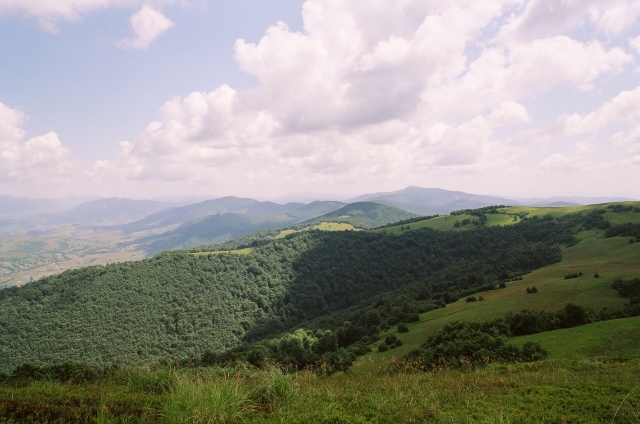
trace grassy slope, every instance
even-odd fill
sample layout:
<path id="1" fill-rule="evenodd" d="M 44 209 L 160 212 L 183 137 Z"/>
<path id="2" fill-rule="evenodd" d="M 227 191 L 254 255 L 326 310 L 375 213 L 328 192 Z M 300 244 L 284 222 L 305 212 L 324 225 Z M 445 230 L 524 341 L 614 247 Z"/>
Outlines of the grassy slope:
<path id="1" fill-rule="evenodd" d="M 355 202 L 347 205 L 339 209 L 311 220 L 306 221 L 299 224 L 299 228 L 307 226 L 312 226 L 327 222 L 346 223 L 351 224 L 355 227 L 363 229 L 369 228 L 373 228 L 407 219 L 416 217 L 418 215 L 391 206 L 370 202 Z"/>
<path id="2" fill-rule="evenodd" d="M 223 254 L 227 253 L 230 254 L 247 255 L 251 253 L 253 249 L 254 248 L 244 248 L 242 249 L 217 251 L 203 252 L 192 253 L 192 255 L 197 257 L 200 256 L 205 256 L 211 254 Z"/>
<path id="3" fill-rule="evenodd" d="M 446 324 L 458 320 L 481 320 L 500 316 L 509 311 L 516 312 L 526 308 L 537 309 L 556 310 L 571 302 L 596 309 L 605 307 L 620 308 L 625 302 L 610 286 L 614 277 L 640 277 L 640 243 L 630 244 L 624 237 L 605 238 L 601 230 L 589 230 L 579 234 L 580 242 L 572 247 L 563 249 L 563 260 L 559 263 L 535 271 L 523 277 L 522 281 L 506 283 L 508 288 L 480 293 L 486 299 L 481 302 L 466 303 L 464 299 L 449 305 L 445 308 L 422 314 L 420 323 L 409 324 L 410 332 L 398 335 L 403 342 L 403 346 L 383 353 L 373 352 L 369 355 L 377 361 L 402 356 L 425 341 L 428 336 Z M 564 208 L 534 208 L 530 207 L 504 208 L 511 215 L 488 215 L 488 225 L 509 219 L 513 220 L 512 213 L 529 212 L 529 216 L 542 216 L 548 213 L 558 216 L 568 213 L 593 209 L 595 206 L 577 206 Z M 454 229 L 451 218 L 463 220 L 465 215 L 453 217 L 440 217 L 411 225 L 411 229 L 420 228 L 417 224 L 428 224 L 431 228 L 444 229 L 450 227 Z M 609 214 L 611 221 L 616 224 L 628 222 L 640 222 L 640 214 L 631 212 Z M 565 280 L 562 276 L 570 272 L 583 272 L 584 276 L 576 279 Z M 525 288 L 535 286 L 540 290 L 538 294 L 527 294 Z M 386 232 L 396 229 L 400 232 L 399 227 L 391 227 Z M 599 273 L 600 278 L 592 277 L 595 272 Z M 640 205 L 636 202 L 628 204 Z M 376 347 L 379 342 L 371 346 Z"/>
<path id="4" fill-rule="evenodd" d="M 300 231 L 304 231 L 312 229 L 314 230 L 329 231 L 362 231 L 349 224 L 345 223 L 327 222 L 322 222 L 314 226 L 305 228 Z M 273 238 L 278 239 L 282 239 L 288 235 L 293 234 L 299 232 L 298 230 L 292 229 L 286 229 L 288 230 L 283 230 Z"/>
<path id="5" fill-rule="evenodd" d="M 527 341 L 540 342 L 549 353 L 549 359 L 578 359 L 602 356 L 640 356 L 640 317 L 629 318 L 600 322 L 578 327 L 558 330 L 514 338 L 510 342 L 521 346 Z"/>
<path id="6" fill-rule="evenodd" d="M 449 371 L 400 374 L 378 373 L 337 374 L 327 379 L 308 372 L 283 375 L 275 370 L 257 371 L 251 369 L 227 371 L 209 368 L 195 370 L 185 369 L 169 371 L 120 370 L 109 380 L 96 384 L 62 384 L 40 383 L 0 386 L 0 422 L 80 422 L 167 423 L 201 422 L 296 423 L 540 423 L 637 423 L 640 410 L 637 383 L 640 378 L 640 361 L 546 361 L 531 364 L 495 365 L 472 372 Z M 156 389 L 160 387 L 169 387 L 168 392 Z"/>
<path id="7" fill-rule="evenodd" d="M 541 217 L 547 215 L 558 217 L 571 213 L 582 212 L 586 212 L 598 208 L 600 209 L 605 208 L 610 204 L 602 204 L 600 205 L 572 206 L 568 207 L 531 207 L 527 206 L 502 208 L 498 210 L 505 212 L 502 214 L 487 214 L 487 226 L 510 225 L 520 222 L 519 214 L 525 214 L 530 218 L 536 216 Z M 443 231 L 464 231 L 473 230 L 476 226 L 470 225 L 454 227 L 456 221 L 462 222 L 464 219 L 477 220 L 476 216 L 464 214 L 462 215 L 445 215 L 427 220 L 409 224 L 410 230 L 422 228 L 430 228 Z M 617 213 L 611 212 L 607 215 L 612 224 L 620 224 L 630 222 L 640 222 L 640 214 L 633 212 L 625 212 Z M 373 231 L 379 232 L 384 231 L 391 234 L 399 234 L 408 230 L 406 224 Z M 640 207 L 640 202 L 624 202 L 619 204 Z"/>

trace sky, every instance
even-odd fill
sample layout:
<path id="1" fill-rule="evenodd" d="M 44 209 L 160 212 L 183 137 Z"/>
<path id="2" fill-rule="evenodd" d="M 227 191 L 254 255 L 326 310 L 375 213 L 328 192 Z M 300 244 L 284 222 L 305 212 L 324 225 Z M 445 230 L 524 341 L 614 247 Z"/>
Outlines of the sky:
<path id="1" fill-rule="evenodd" d="M 640 199 L 640 0 L 233 0 L 0 0 L 0 194 L 29 197 L 88 196 L 146 198 L 195 195 L 216 197 L 233 195 L 272 200 L 284 195 L 345 197 L 371 192 L 398 190 L 411 185 L 507 196 L 620 196 Z"/>

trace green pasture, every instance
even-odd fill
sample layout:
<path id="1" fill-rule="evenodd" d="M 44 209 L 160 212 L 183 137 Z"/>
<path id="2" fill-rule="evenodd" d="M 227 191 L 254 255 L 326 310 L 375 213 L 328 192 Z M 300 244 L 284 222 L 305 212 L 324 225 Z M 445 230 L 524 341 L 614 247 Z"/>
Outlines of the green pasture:
<path id="1" fill-rule="evenodd" d="M 312 230 L 329 231 L 362 231 L 362 230 L 355 228 L 352 224 L 332 222 L 322 222 L 319 224 L 311 227 L 307 227 L 301 230 L 296 230 L 292 229 L 282 230 L 279 234 L 275 236 L 275 239 L 281 239 L 291 234 L 296 233 L 300 231 Z"/>
<path id="2" fill-rule="evenodd" d="M 253 249 L 254 248 L 242 248 L 244 249 L 228 250 L 212 251 L 206 252 L 202 252 L 192 253 L 193 256 L 205 256 L 211 254 L 230 254 L 247 255 L 251 253 Z"/>
<path id="3" fill-rule="evenodd" d="M 281 239 L 287 236 L 288 235 L 296 233 L 297 231 L 292 229 L 288 229 L 286 230 L 282 230 L 279 234 L 274 237 L 276 239 Z"/>
<path id="4" fill-rule="evenodd" d="M 549 215 L 555 218 L 563 216 L 571 213 L 586 212 L 596 209 L 604 209 L 608 211 L 604 218 L 615 225 L 631 222 L 636 223 L 640 222 L 640 214 L 635 212 L 621 212 L 617 213 L 606 209 L 611 203 L 606 204 L 562 207 L 537 207 L 523 206 L 499 208 L 499 214 L 486 214 L 487 221 L 485 225 L 489 227 L 511 225 L 520 222 L 523 216 L 530 218 Z M 375 232 L 384 232 L 390 234 L 401 234 L 407 231 L 423 228 L 430 228 L 442 231 L 466 231 L 478 228 L 472 224 L 462 225 L 455 227 L 456 222 L 462 223 L 464 219 L 477 220 L 477 216 L 464 214 L 460 215 L 445 215 L 430 219 L 409 224 L 395 226 L 373 230 Z M 640 202 L 623 202 L 618 204 L 635 207 L 640 207 Z"/>
<path id="5" fill-rule="evenodd" d="M 451 216 L 447 215 L 445 216 L 441 216 L 427 220 L 416 222 L 409 224 L 388 227 L 381 229 L 371 230 L 374 232 L 381 232 L 389 234 L 401 234 L 405 232 L 422 228 L 430 228 L 442 231 L 465 231 L 474 229 L 478 227 L 471 224 L 465 225 L 467 226 L 454 227 L 456 220 L 461 222 L 465 219 L 476 220 L 479 218 L 477 217 L 469 215 L 463 215 Z"/>
<path id="6" fill-rule="evenodd" d="M 537 334 L 513 338 L 509 342 L 520 346 L 527 341 L 539 342 L 549 353 L 549 359 L 577 359 L 606 356 L 640 356 L 640 316 L 631 318 L 619 319 L 599 322 L 573 328 L 550 331 Z"/>
<path id="7" fill-rule="evenodd" d="M 621 308 L 627 301 L 611 288 L 611 283 L 615 277 L 631 278 L 640 276 L 640 243 L 629 243 L 627 238 L 621 237 L 605 238 L 601 231 L 591 230 L 580 233 L 581 242 L 563 250 L 563 260 L 559 263 L 542 268 L 524 276 L 522 281 L 508 282 L 506 288 L 478 293 L 486 300 L 467 303 L 464 298 L 443 308 L 421 314 L 420 322 L 409 325 L 410 332 L 396 335 L 404 343 L 401 347 L 381 353 L 375 349 L 380 342 L 370 345 L 375 350 L 368 355 L 377 360 L 388 360 L 394 357 L 399 358 L 423 342 L 438 329 L 455 320 L 469 321 L 490 319 L 501 316 L 510 311 L 517 312 L 527 308 L 538 310 L 560 310 L 568 303 L 574 303 L 598 310 L 605 307 L 614 308 Z M 583 272 L 583 277 L 565 280 L 564 274 Z M 538 293 L 528 295 L 525 288 L 534 286 L 538 287 Z M 394 333 L 395 328 L 384 334 Z M 599 274 L 599 278 L 594 277 L 595 272 Z"/>
<path id="8" fill-rule="evenodd" d="M 327 231 L 352 231 L 357 230 L 353 225 L 345 223 L 325 222 L 321 222 L 321 223 L 312 227 L 312 229 L 316 230 Z"/>
<path id="9" fill-rule="evenodd" d="M 627 361 L 555 360 L 513 365 L 491 365 L 481 370 L 400 373 L 374 372 L 339 374 L 327 377 L 308 372 L 284 374 L 274 367 L 261 370 L 248 368 L 230 369 L 209 368 L 197 369 L 121 369 L 96 382 L 80 383 L 23 382 L 15 385 L 0 383 L 0 423 L 29 422 L 168 423 L 372 423 L 618 423 L 637 423 L 640 412 L 640 394 L 637 390 L 640 379 L 640 361 L 632 359 Z"/>

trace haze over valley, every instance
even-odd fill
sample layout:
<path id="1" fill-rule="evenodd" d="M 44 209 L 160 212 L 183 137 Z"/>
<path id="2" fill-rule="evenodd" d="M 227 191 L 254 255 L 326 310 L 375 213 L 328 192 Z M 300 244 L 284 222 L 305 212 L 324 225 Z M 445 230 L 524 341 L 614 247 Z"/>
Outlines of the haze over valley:
<path id="1" fill-rule="evenodd" d="M 559 197 L 547 199 L 512 199 L 436 189 L 410 187 L 393 192 L 364 194 L 343 202 L 335 201 L 314 201 L 306 204 L 294 202 L 284 204 L 237 197 L 228 197 L 181 205 L 158 201 L 115 198 L 93 199 L 74 198 L 44 199 L 15 198 L 8 196 L 0 197 L 0 286 L 21 285 L 41 277 L 84 266 L 141 259 L 165 250 L 187 249 L 205 245 L 216 245 L 244 235 L 261 232 L 260 237 L 276 237 L 281 230 L 269 234 L 268 230 L 295 227 L 312 228 L 324 221 L 350 223 L 356 228 L 365 229 L 384 225 L 417 216 L 440 215 L 463 209 L 473 209 L 493 205 L 506 205 L 563 206 L 631 200 L 622 198 L 593 198 Z"/>

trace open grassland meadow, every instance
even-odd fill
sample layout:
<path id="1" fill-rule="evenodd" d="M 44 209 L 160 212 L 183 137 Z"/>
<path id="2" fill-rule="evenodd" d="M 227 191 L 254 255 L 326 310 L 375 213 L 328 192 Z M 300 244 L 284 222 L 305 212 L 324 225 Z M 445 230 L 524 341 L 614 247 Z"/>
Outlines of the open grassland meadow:
<path id="1" fill-rule="evenodd" d="M 336 213 L 334 218 L 257 233 L 222 245 L 164 252 L 142 260 L 86 267 L 40 278 L 23 286 L 0 289 L 0 423 L 236 423 L 640 423 L 640 202 L 623 203 L 547 208 L 494 206 L 423 217 L 406 214 L 390 225 L 364 225 L 363 210 Z M 99 245 L 34 245 L 16 238 L 4 247 L 18 258 L 24 249 L 73 249 L 89 254 Z M 374 209 L 379 224 L 389 211 Z"/>

